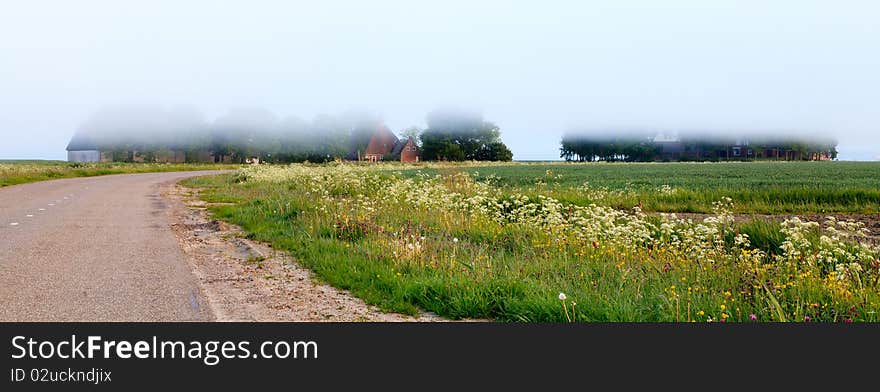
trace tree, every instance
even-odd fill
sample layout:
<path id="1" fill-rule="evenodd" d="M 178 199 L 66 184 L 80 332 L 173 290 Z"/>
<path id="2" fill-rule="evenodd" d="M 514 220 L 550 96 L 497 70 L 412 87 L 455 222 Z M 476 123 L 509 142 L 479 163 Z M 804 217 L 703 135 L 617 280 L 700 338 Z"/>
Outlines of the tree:
<path id="1" fill-rule="evenodd" d="M 500 130 L 498 126 L 490 122 L 485 121 L 479 114 L 464 112 L 435 111 L 428 114 L 427 119 L 428 127 L 421 135 L 421 156 L 422 160 L 447 160 L 451 161 L 474 160 L 512 160 L 512 152 L 500 141 Z"/>
<path id="2" fill-rule="evenodd" d="M 421 146 L 421 135 L 423 130 L 415 126 L 410 127 L 405 129 L 400 132 L 400 135 L 403 140 L 413 139 L 416 146 Z"/>
<path id="3" fill-rule="evenodd" d="M 477 154 L 476 160 L 487 161 L 511 161 L 513 156 L 511 151 L 507 147 L 507 146 L 500 142 L 493 142 L 481 147 Z"/>

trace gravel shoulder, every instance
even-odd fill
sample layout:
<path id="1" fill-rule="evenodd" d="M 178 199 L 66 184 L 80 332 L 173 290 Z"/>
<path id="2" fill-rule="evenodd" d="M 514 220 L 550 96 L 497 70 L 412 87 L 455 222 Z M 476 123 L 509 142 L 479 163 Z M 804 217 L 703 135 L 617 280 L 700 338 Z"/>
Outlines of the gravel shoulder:
<path id="1" fill-rule="evenodd" d="M 211 218 L 207 210 L 208 204 L 198 198 L 198 189 L 173 184 L 163 189 L 163 195 L 170 204 L 169 213 L 172 230 L 188 260 L 217 321 L 259 321 L 404 322 L 432 322 L 445 320 L 433 314 L 424 313 L 416 317 L 392 313 L 385 313 L 344 291 L 315 281 L 311 271 L 301 266 L 285 252 L 276 251 L 267 245 L 246 239 L 238 227 Z"/>

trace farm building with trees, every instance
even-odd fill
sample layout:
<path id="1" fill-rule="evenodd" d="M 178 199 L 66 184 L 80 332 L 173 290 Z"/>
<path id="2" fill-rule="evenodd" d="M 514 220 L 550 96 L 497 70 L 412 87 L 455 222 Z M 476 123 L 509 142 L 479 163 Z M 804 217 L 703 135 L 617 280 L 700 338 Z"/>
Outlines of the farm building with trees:
<path id="1" fill-rule="evenodd" d="M 414 127 L 403 130 L 399 138 L 376 116 L 357 114 L 334 116 L 321 115 L 309 122 L 294 118 L 279 120 L 270 112 L 262 110 L 234 110 L 210 123 L 205 121 L 195 112 L 183 110 L 173 111 L 152 108 L 107 110 L 96 113 L 79 128 L 67 146 L 69 162 L 193 162 L 238 163 L 255 162 L 278 163 L 301 162 L 324 162 L 338 160 L 377 162 L 388 161 L 416 162 L 426 160 L 512 160 L 512 154 L 500 140 L 500 131 L 496 125 L 483 121 L 480 116 L 467 116 L 431 113 L 428 117 L 429 128 L 423 132 Z"/>
<path id="2" fill-rule="evenodd" d="M 419 162 L 418 150 L 413 138 L 400 139 L 383 124 L 379 124 L 376 128 L 376 130 L 371 136 L 362 154 L 359 149 L 356 153 L 359 161 L 364 161 L 373 162 L 398 160 L 402 162 Z"/>
<path id="3" fill-rule="evenodd" d="M 781 136 L 759 136 L 737 137 L 689 133 L 673 136 L 644 132 L 602 133 L 593 132 L 587 133 L 570 132 L 563 136 L 559 156 L 567 161 L 615 161 L 638 162 L 661 161 L 737 161 L 760 160 L 809 160 L 816 161 L 837 159 L 836 141 L 831 139 L 793 135 Z"/>

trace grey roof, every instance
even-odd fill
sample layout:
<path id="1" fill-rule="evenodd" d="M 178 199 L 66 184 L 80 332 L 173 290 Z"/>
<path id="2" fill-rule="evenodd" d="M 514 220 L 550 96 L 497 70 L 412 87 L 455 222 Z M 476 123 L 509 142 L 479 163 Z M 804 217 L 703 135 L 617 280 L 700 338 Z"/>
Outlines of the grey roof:
<path id="1" fill-rule="evenodd" d="M 408 140 L 403 140 L 401 139 L 396 142 L 392 150 L 391 154 L 396 156 L 400 154 L 403 148 Z"/>
<path id="2" fill-rule="evenodd" d="M 66 149 L 68 151 L 98 150 L 98 146 L 92 138 L 78 131 L 72 138 L 69 143 Z"/>

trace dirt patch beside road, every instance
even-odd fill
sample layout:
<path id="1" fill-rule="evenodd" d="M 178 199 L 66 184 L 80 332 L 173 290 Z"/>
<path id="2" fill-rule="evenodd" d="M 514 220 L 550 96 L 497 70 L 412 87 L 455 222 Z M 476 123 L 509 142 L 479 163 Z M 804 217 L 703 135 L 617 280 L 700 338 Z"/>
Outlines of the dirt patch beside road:
<path id="1" fill-rule="evenodd" d="M 445 321 L 436 315 L 425 313 L 417 317 L 383 312 L 346 292 L 328 285 L 314 282 L 311 271 L 300 266 L 286 252 L 276 251 L 267 245 L 243 238 L 240 228 L 210 218 L 206 208 L 208 204 L 198 199 L 198 190 L 175 184 L 162 192 L 170 204 L 172 228 L 184 253 L 188 256 L 195 274 L 218 321 L 381 321 L 385 322 L 418 321 Z"/>

